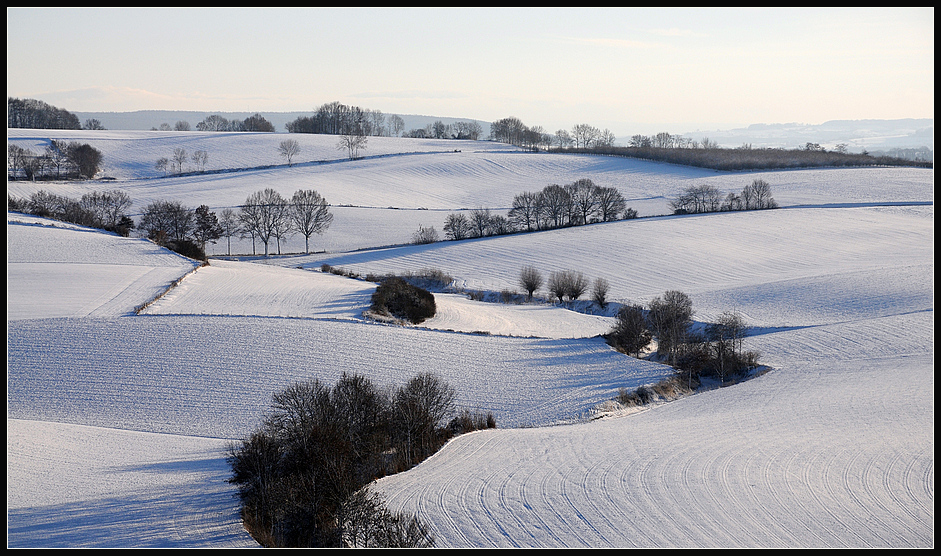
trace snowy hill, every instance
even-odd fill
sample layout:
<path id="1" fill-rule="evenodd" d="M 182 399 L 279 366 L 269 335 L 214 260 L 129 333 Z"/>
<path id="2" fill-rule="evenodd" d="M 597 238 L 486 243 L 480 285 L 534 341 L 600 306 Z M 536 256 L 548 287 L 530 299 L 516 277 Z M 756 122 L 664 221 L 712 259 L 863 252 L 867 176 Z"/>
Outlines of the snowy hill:
<path id="1" fill-rule="evenodd" d="M 40 188 L 75 197 L 88 190 L 121 188 L 141 207 L 156 199 L 178 199 L 189 205 L 234 206 L 264 186 L 288 195 L 298 188 L 315 188 L 334 205 L 335 223 L 316 243 L 317 254 L 218 260 L 202 267 L 145 241 L 8 213 L 8 546 L 13 547 L 212 547 L 255 546 L 241 526 L 225 462 L 225 447 L 257 426 L 274 392 L 296 380 L 316 378 L 330 384 L 344 372 L 366 374 L 379 385 L 399 385 L 419 371 L 435 371 L 458 390 L 458 407 L 494 412 L 499 428 L 458 437 L 422 465 L 378 482 L 393 508 L 417 513 L 444 547 L 933 547 L 933 171 L 891 168 L 722 173 L 616 158 L 522 153 L 496 144 L 371 138 L 365 160 L 345 161 L 331 137 L 304 136 L 305 162 L 288 167 L 279 158 L 271 135 L 152 132 L 54 132 L 102 149 L 111 180 L 73 183 L 9 182 L 8 193 L 23 197 Z M 619 390 L 652 383 L 673 372 L 669 367 L 620 355 L 597 337 L 610 323 L 609 311 L 578 312 L 553 304 L 500 304 L 437 293 L 438 315 L 420 326 L 387 326 L 362 316 L 375 284 L 320 272 L 323 263 L 365 274 L 441 269 L 468 291 L 518 290 L 517 275 L 524 264 L 542 270 L 574 269 L 609 280 L 613 302 L 645 302 L 671 288 L 690 294 L 700 323 L 738 309 L 752 327 L 745 347 L 759 350 L 772 371 L 757 379 L 635 412 L 590 420 Z M 709 183 L 731 191 L 759 177 L 770 183 L 781 210 L 643 219 L 467 241 L 377 248 L 406 243 L 419 224 L 439 226 L 449 210 L 507 207 L 514 194 L 583 177 L 619 189 L 644 215 L 663 214 L 670 198 L 689 184 Z M 218 173 L 176 177 L 155 176 L 152 161 L 179 146 L 207 149 Z M 38 150 L 50 132 L 10 130 L 10 141 Z M 251 253 L 250 241 L 233 247 L 239 254 Z M 295 239 L 284 251 L 301 251 Z"/>

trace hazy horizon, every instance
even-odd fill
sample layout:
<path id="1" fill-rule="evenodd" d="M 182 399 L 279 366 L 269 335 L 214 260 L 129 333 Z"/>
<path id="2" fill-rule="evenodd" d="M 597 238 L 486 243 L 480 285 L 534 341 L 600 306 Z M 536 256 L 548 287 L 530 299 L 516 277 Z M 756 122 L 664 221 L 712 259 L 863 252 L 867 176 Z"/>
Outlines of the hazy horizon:
<path id="1" fill-rule="evenodd" d="M 41 100 L 73 112 L 125 112 L 147 110 L 226 112 L 305 112 L 331 101 L 392 113 L 494 121 L 511 115 L 551 133 L 583 122 L 619 135 L 739 128 L 758 123 L 821 123 L 834 120 L 933 118 L 933 8 L 786 9 L 623 9 L 367 8 L 247 9 L 7 8 L 8 96 Z"/>

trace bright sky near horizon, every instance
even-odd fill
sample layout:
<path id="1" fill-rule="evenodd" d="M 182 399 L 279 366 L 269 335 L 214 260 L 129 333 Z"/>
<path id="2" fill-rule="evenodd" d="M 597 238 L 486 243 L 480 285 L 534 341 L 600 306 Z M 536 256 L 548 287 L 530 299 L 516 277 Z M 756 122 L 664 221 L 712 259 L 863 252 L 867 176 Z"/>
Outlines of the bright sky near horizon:
<path id="1" fill-rule="evenodd" d="M 272 112 L 309 111 L 332 100 L 387 113 L 428 115 L 493 121 L 510 115 L 552 133 L 583 122 L 619 135 L 735 128 L 757 123 L 819 123 L 836 119 L 933 118 L 933 8 L 527 8 L 7 8 L 7 96 L 38 99 L 73 112 L 161 110 Z"/>

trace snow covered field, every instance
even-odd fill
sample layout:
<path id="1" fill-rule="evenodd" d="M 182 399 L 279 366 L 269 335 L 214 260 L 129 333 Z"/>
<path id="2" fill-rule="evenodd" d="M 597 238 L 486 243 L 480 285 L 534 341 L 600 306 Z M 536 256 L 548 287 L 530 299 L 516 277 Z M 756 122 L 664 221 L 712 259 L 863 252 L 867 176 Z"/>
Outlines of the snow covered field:
<path id="1" fill-rule="evenodd" d="M 226 482 L 225 446 L 256 427 L 274 392 L 296 380 L 315 378 L 331 383 L 344 372 L 366 374 L 378 384 L 398 385 L 420 371 L 435 371 L 458 389 L 458 406 L 494 412 L 499 428 L 461 436 L 416 469 L 378 481 L 393 508 L 418 513 L 443 547 L 933 547 L 933 171 L 914 169 L 836 169 L 755 173 L 721 173 L 615 158 L 521 153 L 493 143 L 371 139 L 365 154 L 383 157 L 184 177 L 154 178 L 153 162 L 178 146 L 210 152 L 210 169 L 281 164 L 275 146 L 285 135 L 83 131 L 58 133 L 102 149 L 111 181 L 51 184 L 11 182 L 7 192 L 22 198 L 39 188 L 76 197 L 86 190 L 119 188 L 128 192 L 137 209 L 158 198 L 219 207 L 239 205 L 253 191 L 272 186 L 285 196 L 302 187 L 316 189 L 335 205 L 333 227 L 312 241 L 318 254 L 218 261 L 204 268 L 148 242 L 8 213 L 8 545 L 12 547 L 210 547 L 255 546 L 239 522 L 234 491 Z M 515 290 L 520 267 L 531 264 L 544 272 L 571 268 L 610 281 L 612 301 L 645 302 L 671 288 L 690 294 L 698 321 L 707 322 L 725 310 L 739 310 L 753 327 L 745 349 L 757 349 L 773 371 L 757 379 L 626 415 L 586 419 L 620 389 L 654 383 L 671 369 L 615 353 L 598 336 L 610 327 L 610 311 L 587 314 L 547 304 L 481 303 L 456 294 L 436 294 L 439 315 L 418 327 L 398 327 L 363 319 L 374 284 L 319 272 L 322 263 L 366 274 L 441 269 L 467 290 Z M 620 190 L 642 214 L 665 214 L 670 198 L 692 182 L 738 190 L 757 176 L 769 182 L 783 210 L 645 219 L 461 242 L 368 249 L 407 242 L 419 224 L 439 227 L 449 210 L 507 207 L 515 194 L 585 177 Z M 331 137 L 294 135 L 310 153 L 306 160 L 342 159 Z M 49 132 L 10 130 L 10 140 L 38 151 Z M 137 316 L 133 311 L 185 275 L 185 279 Z M 284 251 L 303 250 L 297 238 Z"/>

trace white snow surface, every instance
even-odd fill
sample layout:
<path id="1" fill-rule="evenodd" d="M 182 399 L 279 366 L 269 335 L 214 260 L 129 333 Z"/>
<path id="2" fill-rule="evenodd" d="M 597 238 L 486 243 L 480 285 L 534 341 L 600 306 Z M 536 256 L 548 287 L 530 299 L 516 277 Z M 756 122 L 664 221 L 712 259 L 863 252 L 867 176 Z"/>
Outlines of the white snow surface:
<path id="1" fill-rule="evenodd" d="M 78 183 L 8 182 L 8 193 L 21 197 L 40 189 L 76 196 L 94 189 L 125 189 L 138 207 L 162 197 L 217 207 L 237 205 L 255 190 L 274 185 L 285 196 L 300 188 L 317 188 L 334 206 L 335 222 L 308 256 L 250 257 L 251 243 L 232 246 L 242 256 L 202 266 L 145 241 L 8 212 L 8 547 L 256 547 L 241 525 L 225 459 L 225 448 L 257 426 L 274 392 L 297 380 L 317 378 L 330 384 L 344 372 L 365 374 L 380 385 L 399 385 L 421 370 L 436 372 L 458 389 L 458 406 L 495 413 L 499 429 L 459 436 L 417 468 L 377 481 L 392 509 L 417 513 L 442 547 L 933 547 L 933 170 L 884 168 L 722 173 L 615 158 L 521 153 L 493 143 L 370 139 L 365 160 L 343 161 L 332 137 L 297 135 L 312 162 L 279 167 L 276 145 L 285 135 L 9 130 L 9 140 L 37 150 L 51 137 L 88 141 L 104 152 L 109 180 Z M 772 371 L 755 379 L 629 413 L 600 413 L 620 389 L 653 383 L 672 372 L 662 365 L 617 354 L 601 340 L 619 303 L 648 301 L 671 288 L 690 294 L 699 323 L 735 309 L 752 325 L 745 349 L 757 349 Z M 689 184 L 707 182 L 731 191 L 759 176 L 770 183 L 782 210 L 633 220 L 546 232 L 420 246 L 378 247 L 405 243 L 418 225 L 439 225 L 449 210 L 506 207 L 515 193 L 583 177 L 618 188 L 649 214 L 665 213 L 669 198 Z M 608 309 L 472 301 L 462 294 L 436 292 L 437 316 L 417 326 L 386 325 L 363 316 L 376 284 L 320 272 L 323 263 L 365 274 L 439 269 L 456 278 L 453 287 L 490 294 L 516 289 L 520 267 L 532 264 L 543 272 L 572 268 L 611 283 Z M 180 147 L 208 150 L 213 169 L 274 165 L 262 170 L 157 178 L 152 162 Z M 303 251 L 296 237 L 284 251 Z"/>

